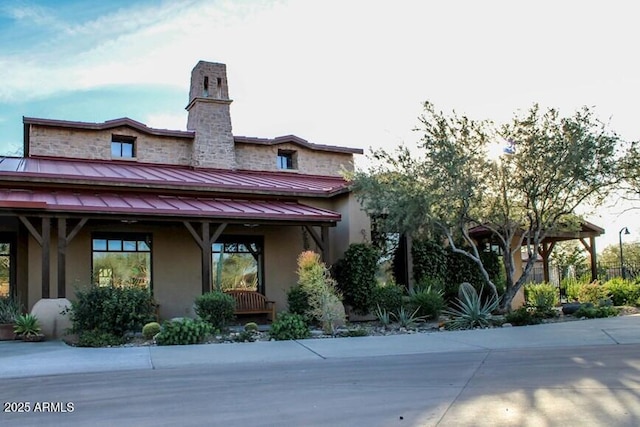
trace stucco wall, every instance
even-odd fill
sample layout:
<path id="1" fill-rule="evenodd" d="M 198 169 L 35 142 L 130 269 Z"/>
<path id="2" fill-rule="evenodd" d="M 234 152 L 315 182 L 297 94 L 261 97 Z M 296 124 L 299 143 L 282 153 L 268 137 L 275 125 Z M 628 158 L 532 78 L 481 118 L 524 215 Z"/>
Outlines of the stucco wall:
<path id="1" fill-rule="evenodd" d="M 236 143 L 236 161 L 238 169 L 270 171 L 284 171 L 277 168 L 277 155 L 279 150 L 296 151 L 297 168 L 292 172 L 297 172 L 315 175 L 340 176 L 343 169 L 348 170 L 353 170 L 353 155 L 346 153 L 336 153 L 313 150 L 294 144 L 289 143 L 274 145 L 258 145 L 242 143 Z"/>
<path id="2" fill-rule="evenodd" d="M 105 130 L 93 130 L 69 129 L 36 125 L 30 125 L 30 155 L 37 156 L 48 156 L 100 160 L 111 160 L 111 143 L 113 135 L 135 137 L 135 160 L 146 163 L 185 165 L 191 165 L 192 149 L 192 143 L 190 139 L 156 136 L 139 132 L 126 126 Z"/>

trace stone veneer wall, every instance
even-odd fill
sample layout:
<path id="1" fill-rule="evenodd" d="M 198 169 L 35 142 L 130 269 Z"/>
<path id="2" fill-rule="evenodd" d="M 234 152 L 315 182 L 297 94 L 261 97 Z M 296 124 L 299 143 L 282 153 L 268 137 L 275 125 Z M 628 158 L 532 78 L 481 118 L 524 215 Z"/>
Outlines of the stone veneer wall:
<path id="1" fill-rule="evenodd" d="M 241 143 L 236 143 L 235 147 L 237 167 L 240 169 L 266 171 L 279 171 L 288 172 L 288 170 L 277 169 L 277 156 L 278 150 L 285 150 L 296 151 L 297 155 L 297 168 L 290 171 L 306 174 L 332 176 L 340 176 L 343 169 L 353 171 L 353 155 L 349 153 L 338 153 L 314 150 L 309 149 L 295 144 L 261 145 Z"/>
<path id="2" fill-rule="evenodd" d="M 125 126 L 106 130 L 93 130 L 69 129 L 36 125 L 30 125 L 30 155 L 100 160 L 112 160 L 111 153 L 111 145 L 112 135 L 136 137 L 136 161 L 147 163 L 170 164 L 187 166 L 191 164 L 192 154 L 192 139 L 159 136 L 142 133 Z"/>

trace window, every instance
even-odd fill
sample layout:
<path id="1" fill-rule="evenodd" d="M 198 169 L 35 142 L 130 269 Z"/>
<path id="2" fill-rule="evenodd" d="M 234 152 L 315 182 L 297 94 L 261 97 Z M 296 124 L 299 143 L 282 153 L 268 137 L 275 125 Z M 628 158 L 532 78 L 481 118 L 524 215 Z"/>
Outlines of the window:
<path id="1" fill-rule="evenodd" d="M 111 145 L 111 154 L 112 158 L 135 158 L 135 138 L 131 137 L 113 135 Z"/>
<path id="2" fill-rule="evenodd" d="M 297 156 L 295 151 L 285 150 L 278 150 L 277 159 L 277 165 L 278 169 L 282 169 L 289 170 L 297 169 Z"/>
<path id="3" fill-rule="evenodd" d="M 212 245 L 212 264 L 213 284 L 215 289 L 241 289 L 254 290 L 264 294 L 263 271 L 263 243 L 262 238 L 254 236 L 222 236 L 217 242 Z"/>
<path id="4" fill-rule="evenodd" d="M 4 297 L 15 296 L 15 288 L 14 290 L 15 282 L 15 239 L 11 236 L 5 236 L 4 233 L 0 233 L 0 297 Z"/>
<path id="5" fill-rule="evenodd" d="M 100 286 L 136 286 L 149 288 L 151 284 L 151 235 L 135 234 L 102 234 L 93 236 L 92 243 L 92 261 L 93 283 Z"/>

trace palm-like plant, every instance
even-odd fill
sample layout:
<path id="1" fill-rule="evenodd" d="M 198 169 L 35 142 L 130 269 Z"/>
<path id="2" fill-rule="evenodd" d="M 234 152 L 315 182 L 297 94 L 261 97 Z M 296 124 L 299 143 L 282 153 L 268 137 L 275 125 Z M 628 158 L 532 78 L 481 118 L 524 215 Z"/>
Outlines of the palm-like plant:
<path id="1" fill-rule="evenodd" d="M 25 337 L 33 337 L 39 335 L 41 329 L 40 324 L 38 320 L 34 315 L 30 314 L 23 314 L 19 316 L 15 319 L 14 334 Z"/>
<path id="2" fill-rule="evenodd" d="M 492 325 L 492 312 L 498 308 L 499 300 L 493 295 L 488 299 L 483 302 L 480 297 L 483 289 L 478 293 L 473 286 L 465 282 L 460 285 L 458 298 L 451 308 L 443 312 L 453 318 L 446 323 L 447 328 L 456 330 L 465 329 L 471 329 L 477 327 L 487 327 Z"/>

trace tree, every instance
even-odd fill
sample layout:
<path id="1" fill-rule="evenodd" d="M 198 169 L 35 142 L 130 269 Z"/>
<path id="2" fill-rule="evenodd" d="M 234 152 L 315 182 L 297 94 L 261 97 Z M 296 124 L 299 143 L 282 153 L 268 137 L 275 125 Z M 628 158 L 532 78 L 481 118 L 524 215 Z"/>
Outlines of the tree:
<path id="1" fill-rule="evenodd" d="M 560 270 L 561 279 L 569 276 L 571 270 L 573 270 L 573 276 L 577 278 L 581 277 L 589 271 L 584 248 L 575 241 L 564 241 L 556 244 L 551 255 L 551 263 Z"/>
<path id="2" fill-rule="evenodd" d="M 515 295 L 525 282 L 536 261 L 534 254 L 546 236 L 555 231 L 573 229 L 579 225 L 579 220 L 574 214 L 576 208 L 589 202 L 594 205 L 601 203 L 617 174 L 616 154 L 619 138 L 596 119 L 587 107 L 564 119 L 553 109 L 542 112 L 536 104 L 524 113 L 516 114 L 511 123 L 498 127 L 487 121 L 476 121 L 454 113 L 447 117 L 427 102 L 420 120 L 423 137 L 418 145 L 419 155 L 415 157 L 405 145 L 392 152 L 377 150 L 372 153 L 373 164 L 367 171 L 357 171 L 351 176 L 355 193 L 366 211 L 383 219 L 387 229 L 416 236 L 442 233 L 452 251 L 465 255 L 478 265 L 490 290 L 497 296 L 497 290 L 482 262 L 479 250 L 469 230 L 481 225 L 490 231 L 505 255 L 503 259 L 506 281 L 500 309 L 507 312 Z M 493 160 L 488 155 L 488 146 L 500 139 L 511 142 L 511 152 Z M 519 256 L 521 246 L 526 246 L 529 256 L 521 277 L 515 277 L 515 256 Z"/>
<path id="3" fill-rule="evenodd" d="M 622 246 L 623 250 L 623 256 L 625 264 L 626 265 L 640 266 L 640 242 L 623 242 Z M 603 249 L 601 254 L 598 255 L 598 261 L 607 266 L 620 265 L 620 246 L 617 244 L 607 246 Z"/>

